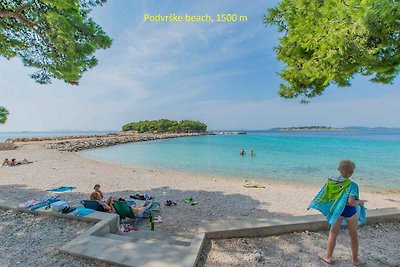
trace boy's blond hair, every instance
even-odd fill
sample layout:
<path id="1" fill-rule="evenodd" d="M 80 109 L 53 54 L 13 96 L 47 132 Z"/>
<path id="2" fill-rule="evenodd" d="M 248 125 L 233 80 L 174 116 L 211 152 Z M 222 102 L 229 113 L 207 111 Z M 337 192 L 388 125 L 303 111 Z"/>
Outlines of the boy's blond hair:
<path id="1" fill-rule="evenodd" d="M 347 178 L 351 177 L 356 167 L 355 163 L 353 161 L 349 160 L 341 160 L 339 164 L 338 170 L 339 170 L 341 176 L 345 178 Z"/>

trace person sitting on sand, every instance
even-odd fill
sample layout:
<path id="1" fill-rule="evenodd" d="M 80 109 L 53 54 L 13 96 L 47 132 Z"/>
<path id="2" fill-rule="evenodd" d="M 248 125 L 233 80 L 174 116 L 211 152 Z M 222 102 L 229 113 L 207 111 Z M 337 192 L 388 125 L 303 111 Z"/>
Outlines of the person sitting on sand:
<path id="1" fill-rule="evenodd" d="M 10 165 L 11 166 L 16 166 L 21 164 L 22 163 L 17 163 L 16 159 L 12 159 Z"/>
<path id="2" fill-rule="evenodd" d="M 359 195 L 359 190 L 358 185 L 349 179 L 352 176 L 355 169 L 355 163 L 349 160 L 340 161 L 338 169 L 341 177 L 330 177 L 323 187 L 311 203 L 309 208 L 317 209 L 327 217 L 328 222 L 331 226 L 327 243 L 327 248 L 326 252 L 320 252 L 317 254 L 319 258 L 329 264 L 333 263 L 333 252 L 336 244 L 336 240 L 341 228 L 342 222 L 345 219 L 347 223 L 350 239 L 352 264 L 356 266 L 364 264 L 364 261 L 358 257 L 359 243 L 357 229 L 359 224 L 364 224 L 366 220 L 365 208 L 364 207 L 365 200 L 360 200 Z"/>
<path id="3" fill-rule="evenodd" d="M 109 199 L 114 199 L 114 196 L 109 196 L 106 200 L 104 195 L 103 193 L 100 189 L 100 185 L 98 184 L 97 183 L 94 187 L 94 190 L 99 193 L 102 200 L 102 202 L 109 202 Z M 112 203 L 111 200 L 110 203 Z"/>
<path id="4" fill-rule="evenodd" d="M 242 156 L 246 154 L 244 149 L 242 148 L 240 152 L 240 156 L 241 154 Z"/>
<path id="5" fill-rule="evenodd" d="M 112 205 L 113 200 L 114 200 L 112 196 L 108 197 L 108 199 L 104 202 L 102 202 L 102 199 L 100 194 L 96 191 L 95 191 L 91 193 L 89 197 L 89 200 L 94 200 L 98 201 L 99 204 L 102 205 L 105 210 L 108 211 L 114 212 L 114 209 Z"/>
<path id="6" fill-rule="evenodd" d="M 102 191 L 100 190 L 100 186 L 101 185 L 97 184 L 94 186 L 94 190 L 98 193 L 99 193 L 100 196 L 102 200 L 104 199 L 104 195 Z"/>
<path id="7" fill-rule="evenodd" d="M 11 165 L 11 162 L 7 159 L 9 158 L 5 158 L 5 159 L 2 164 L 2 166 L 7 166 Z"/>

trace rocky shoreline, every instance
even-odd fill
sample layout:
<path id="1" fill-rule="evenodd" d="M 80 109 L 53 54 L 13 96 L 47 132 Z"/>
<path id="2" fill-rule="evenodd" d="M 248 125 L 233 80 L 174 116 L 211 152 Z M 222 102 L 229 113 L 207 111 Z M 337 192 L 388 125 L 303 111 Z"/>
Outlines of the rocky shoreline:
<path id="1" fill-rule="evenodd" d="M 124 133 L 115 134 L 91 136 L 83 136 L 61 137 L 39 138 L 22 138 L 8 139 L 7 142 L 48 142 L 45 146 L 46 149 L 55 149 L 62 151 L 75 152 L 88 149 L 104 147 L 135 142 L 139 142 L 182 137 L 208 135 L 212 133 L 164 133 L 156 134 L 142 133 L 122 132 Z M 56 141 L 58 142 L 51 142 Z"/>
<path id="2" fill-rule="evenodd" d="M 65 136 L 45 137 L 34 137 L 14 138 L 9 138 L 5 141 L 6 143 L 13 142 L 31 142 L 52 141 L 57 141 L 75 139 L 83 139 L 98 138 L 115 137 L 120 136 L 126 134 L 120 133 L 114 133 L 110 134 L 94 135 L 89 135 L 69 136 Z"/>

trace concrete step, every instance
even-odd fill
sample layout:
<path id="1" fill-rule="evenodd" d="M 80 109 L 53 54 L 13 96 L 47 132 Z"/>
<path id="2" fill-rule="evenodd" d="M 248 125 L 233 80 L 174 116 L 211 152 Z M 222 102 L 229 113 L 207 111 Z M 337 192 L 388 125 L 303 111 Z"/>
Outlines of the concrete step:
<path id="1" fill-rule="evenodd" d="M 130 266 L 135 267 L 139 266 L 144 267 L 184 267 L 193 266 L 194 261 L 194 257 L 188 247 L 176 246 L 160 243 L 149 245 L 132 242 L 127 242 L 94 236 L 85 236 L 83 237 L 77 238 L 63 246 L 60 251 L 69 253 L 69 254 L 82 256 L 91 259 L 101 260 L 109 263 L 118 264 L 125 266 Z M 195 254 L 197 256 L 197 250 Z"/>
<path id="2" fill-rule="evenodd" d="M 139 231 L 134 232 L 130 233 L 125 233 L 124 236 L 128 236 L 131 237 L 131 242 L 135 242 L 143 244 L 153 244 L 163 242 L 161 243 L 166 243 L 171 245 L 184 246 L 190 246 L 191 241 L 193 238 L 193 236 L 191 236 L 167 233 L 160 231 L 139 230 Z"/>
<path id="3" fill-rule="evenodd" d="M 105 238 L 126 242 L 130 242 L 132 241 L 132 237 L 130 236 L 115 234 L 108 233 L 101 237 Z"/>

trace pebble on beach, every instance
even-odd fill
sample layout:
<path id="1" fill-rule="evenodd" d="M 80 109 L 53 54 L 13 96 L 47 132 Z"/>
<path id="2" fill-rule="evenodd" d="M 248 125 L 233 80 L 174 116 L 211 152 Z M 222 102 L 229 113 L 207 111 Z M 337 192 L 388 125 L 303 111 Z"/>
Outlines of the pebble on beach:
<path id="1" fill-rule="evenodd" d="M 210 267 L 217 266 L 221 267 L 242 266 L 326 266 L 316 255 L 316 253 L 326 248 L 326 243 L 328 231 L 317 232 L 305 231 L 304 232 L 287 234 L 276 236 L 249 238 L 207 240 L 205 245 L 201 254 L 198 267 Z M 367 266 L 373 266 L 377 267 L 386 266 L 400 266 L 400 234 L 400 223 L 382 223 L 360 227 L 359 231 L 360 245 L 360 257 L 367 262 Z M 347 230 L 342 230 L 339 235 L 335 252 L 335 266 L 351 266 L 349 240 Z"/>
<path id="2" fill-rule="evenodd" d="M 58 249 L 66 243 L 82 233 L 92 226 L 92 224 L 78 221 L 38 215 L 6 210 L 0 210 L 0 216 L 1 220 L 0 227 L 0 266 L 31 266 L 52 267 L 56 266 L 81 267 L 112 267 L 113 265 L 63 254 Z"/>

